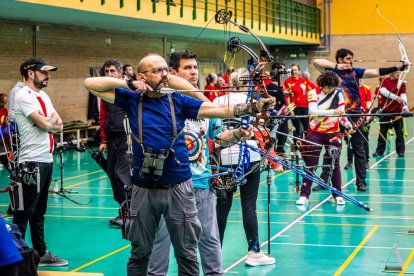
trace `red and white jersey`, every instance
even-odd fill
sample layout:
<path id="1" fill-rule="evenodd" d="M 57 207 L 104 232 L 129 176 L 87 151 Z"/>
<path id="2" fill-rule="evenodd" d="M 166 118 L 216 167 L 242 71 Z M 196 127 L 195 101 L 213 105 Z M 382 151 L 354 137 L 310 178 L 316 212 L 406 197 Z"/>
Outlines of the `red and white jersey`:
<path id="1" fill-rule="evenodd" d="M 308 92 L 308 99 L 310 120 L 309 121 L 309 131 L 312 131 L 322 133 L 334 133 L 339 132 L 339 123 L 346 125 L 350 124 L 348 120 L 344 117 L 321 117 L 324 116 L 334 115 L 334 110 L 339 109 L 344 112 L 345 111 L 344 98 L 342 91 L 337 89 L 332 92 L 328 94 L 321 92 L 317 92 L 316 89 L 312 89 L 312 90 Z M 320 117 L 312 117 L 312 115 L 322 116 Z"/>
<path id="2" fill-rule="evenodd" d="M 364 84 L 363 83 L 360 87 L 359 85 L 359 93 L 361 101 L 361 106 L 365 113 L 368 109 L 367 102 L 371 102 L 372 100 L 371 92 L 370 87 Z"/>
<path id="3" fill-rule="evenodd" d="M 289 78 L 285 80 L 283 87 L 284 91 L 292 93 L 293 95 L 289 97 L 286 97 L 286 101 L 287 103 L 291 103 L 291 102 L 295 103 L 296 107 L 307 108 L 308 108 L 307 96 L 307 92 L 311 90 L 312 90 L 312 86 L 308 84 L 306 80 L 300 77 L 296 80 L 292 77 L 289 77 Z"/>
<path id="4" fill-rule="evenodd" d="M 392 113 L 393 112 L 398 113 L 402 111 L 402 109 L 403 105 L 398 103 L 399 102 L 387 98 L 382 95 L 381 96 L 378 101 L 378 106 L 382 108 L 384 112 Z M 401 86 L 399 90 L 397 89 L 398 79 L 392 80 L 388 77 L 382 81 L 381 86 L 385 88 L 393 94 L 400 96 L 406 93 L 406 87 L 404 83 Z"/>
<path id="5" fill-rule="evenodd" d="M 54 142 L 52 134 L 45 131 L 36 126 L 30 117 L 32 113 L 36 112 L 45 117 L 49 117 L 56 112 L 48 95 L 42 90 L 38 92 L 32 90 L 27 86 L 25 86 L 16 93 L 15 98 L 15 118 L 20 134 L 20 141 L 19 162 L 24 162 L 29 161 L 50 163 L 53 162 L 53 158 L 52 154 L 54 149 Z"/>

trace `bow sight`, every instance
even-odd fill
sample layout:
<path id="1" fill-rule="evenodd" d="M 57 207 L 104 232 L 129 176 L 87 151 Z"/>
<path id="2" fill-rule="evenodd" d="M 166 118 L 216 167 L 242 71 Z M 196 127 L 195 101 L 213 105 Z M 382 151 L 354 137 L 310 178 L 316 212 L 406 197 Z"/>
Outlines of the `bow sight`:
<path id="1" fill-rule="evenodd" d="M 256 39 L 262 49 L 261 54 L 260 52 L 261 61 L 273 62 L 274 58 L 273 57 L 267 49 L 263 42 L 245 26 L 237 23 L 231 20 L 232 13 L 233 12 L 222 9 L 223 10 L 220 10 L 216 13 L 215 18 L 216 23 L 221 24 L 225 24 L 230 23 L 237 27 L 242 31 L 251 35 Z M 245 49 L 242 46 L 240 39 L 239 40 L 239 47 Z M 227 46 L 230 53 L 234 53 L 233 52 L 229 50 L 229 42 Z M 248 50 L 249 54 L 251 53 Z M 230 39 L 231 40 L 234 38 Z"/>

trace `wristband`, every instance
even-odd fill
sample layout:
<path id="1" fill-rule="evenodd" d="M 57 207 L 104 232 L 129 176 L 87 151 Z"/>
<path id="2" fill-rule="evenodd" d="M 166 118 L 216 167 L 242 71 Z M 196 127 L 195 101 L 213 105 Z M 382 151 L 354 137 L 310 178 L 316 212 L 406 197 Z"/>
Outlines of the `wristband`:
<path id="1" fill-rule="evenodd" d="M 133 79 L 130 79 L 126 81 L 127 85 L 130 90 L 136 91 L 137 89 L 133 84 Z"/>
<path id="2" fill-rule="evenodd" d="M 397 66 L 392 66 L 394 67 L 383 68 L 379 68 L 379 75 L 382 76 L 389 74 L 390 74 L 399 70 Z"/>

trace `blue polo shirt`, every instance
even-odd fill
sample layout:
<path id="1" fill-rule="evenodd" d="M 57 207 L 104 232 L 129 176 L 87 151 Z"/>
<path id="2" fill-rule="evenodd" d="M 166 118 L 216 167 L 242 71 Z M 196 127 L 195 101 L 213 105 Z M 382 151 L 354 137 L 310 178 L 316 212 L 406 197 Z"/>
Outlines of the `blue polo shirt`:
<path id="1" fill-rule="evenodd" d="M 363 109 L 361 105 L 361 100 L 359 94 L 359 79 L 363 77 L 366 69 L 362 68 L 354 68 L 351 70 L 341 70 L 333 69 L 333 71 L 340 77 L 341 81 L 341 85 L 343 89 L 344 93 L 345 101 L 345 111 L 351 113 L 363 113 Z"/>
<path id="2" fill-rule="evenodd" d="M 133 157 L 133 174 L 134 184 L 143 187 L 157 187 L 170 186 L 178 184 L 191 178 L 191 171 L 189 165 L 189 160 L 182 130 L 184 128 L 186 119 L 196 119 L 202 101 L 173 92 L 172 96 L 175 112 L 178 137 L 172 145 L 173 137 L 172 119 L 169 101 L 166 95 L 159 98 L 151 98 L 144 95 L 142 106 L 142 128 L 143 144 L 145 148 L 152 148 L 154 153 L 159 153 L 160 150 L 167 150 L 171 148 L 175 151 L 175 155 L 170 153 L 164 162 L 163 175 L 156 181 L 150 177 L 141 177 L 140 174 L 143 162 L 143 147 L 134 139 L 132 139 Z M 128 117 L 132 134 L 139 138 L 138 129 L 138 103 L 141 99 L 140 94 L 123 88 L 115 89 L 115 104 L 123 109 L 126 113 Z"/>

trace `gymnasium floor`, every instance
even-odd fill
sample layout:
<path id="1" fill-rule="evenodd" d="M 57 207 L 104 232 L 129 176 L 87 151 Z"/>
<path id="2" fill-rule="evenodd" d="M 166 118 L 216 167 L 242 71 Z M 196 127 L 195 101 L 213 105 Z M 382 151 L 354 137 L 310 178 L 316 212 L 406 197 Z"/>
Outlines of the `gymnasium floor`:
<path id="1" fill-rule="evenodd" d="M 406 119 L 408 130 L 406 155 L 404 159 L 398 158 L 394 151 L 394 136 L 388 139 L 392 142 L 383 158 L 371 158 L 370 162 L 371 168 L 367 174 L 368 192 L 356 192 L 352 172 L 343 170 L 344 191 L 349 195 L 369 205 L 374 211 L 369 213 L 349 202 L 342 208 L 335 206 L 327 191 L 311 193 L 308 209 L 300 209 L 294 204 L 298 196 L 294 191 L 294 185 L 287 184 L 294 181 L 294 175 L 291 171 L 275 177 L 271 186 L 271 253 L 277 260 L 275 265 L 263 267 L 246 267 L 243 260 L 247 252 L 247 246 L 242 225 L 239 199 L 237 195 L 230 215 L 223 246 L 223 267 L 227 274 L 249 275 L 385 275 L 384 267 L 398 267 L 401 263 L 405 272 L 414 272 L 414 265 L 411 261 L 414 254 L 414 236 L 407 234 L 414 231 L 414 157 L 413 118 Z M 107 221 L 117 215 L 117 205 L 113 199 L 109 182 L 105 174 L 90 157 L 88 152 L 72 152 L 64 152 L 64 187 L 77 192 L 69 197 L 81 203 L 93 202 L 84 206 L 77 205 L 61 197 L 51 194 L 49 198 L 49 206 L 46 218 L 46 238 L 49 249 L 55 254 L 69 260 L 69 266 L 65 268 L 46 268 L 50 270 L 88 272 L 99 272 L 112 276 L 126 275 L 126 264 L 129 254 L 129 243 L 121 238 L 120 230 L 109 225 Z M 259 233 L 261 241 L 265 242 L 267 238 L 267 186 L 263 175 L 257 207 L 259 222 Z M 374 125 L 371 130 L 370 151 L 374 151 L 379 125 Z M 7 194 L 0 194 L 0 213 L 6 213 L 8 198 Z M 54 179 L 59 179 L 59 155 L 55 155 Z M 7 185 L 7 172 L 0 170 L 1 189 Z M 172 256 L 170 264 L 169 275 L 177 275 L 175 260 Z M 345 163 L 345 154 L 342 154 L 342 168 Z M 267 251 L 267 244 L 262 248 Z"/>

